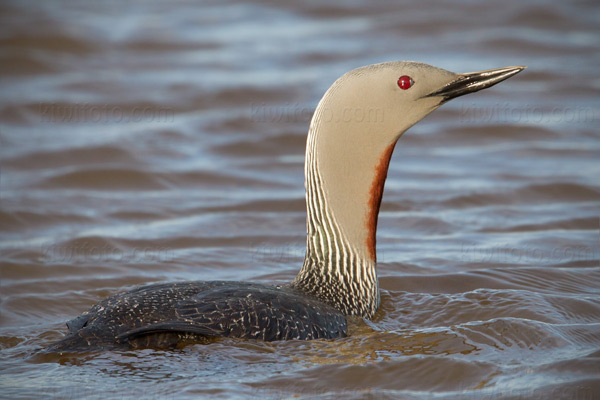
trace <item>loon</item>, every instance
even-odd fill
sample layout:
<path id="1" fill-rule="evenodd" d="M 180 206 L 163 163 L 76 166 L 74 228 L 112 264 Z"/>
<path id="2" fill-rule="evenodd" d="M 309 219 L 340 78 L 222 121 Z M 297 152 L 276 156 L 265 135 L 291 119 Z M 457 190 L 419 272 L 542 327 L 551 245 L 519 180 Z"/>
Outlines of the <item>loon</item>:
<path id="1" fill-rule="evenodd" d="M 306 147 L 305 178 L 307 213 L 307 245 L 304 263 L 296 278 L 288 284 L 276 285 L 229 281 L 200 281 L 154 284 L 137 288 L 102 300 L 87 311 L 67 323 L 68 333 L 60 340 L 45 349 L 54 352 L 174 346 L 188 340 L 200 342 L 218 337 L 232 337 L 270 341 L 344 338 L 348 332 L 347 316 L 371 319 L 381 303 L 376 270 L 376 233 L 378 216 L 390 159 L 397 141 L 406 130 L 449 100 L 490 87 L 522 71 L 526 67 L 516 66 L 459 74 L 421 63 L 396 61 L 366 66 L 352 70 L 335 81 L 318 104 L 310 124 Z"/>

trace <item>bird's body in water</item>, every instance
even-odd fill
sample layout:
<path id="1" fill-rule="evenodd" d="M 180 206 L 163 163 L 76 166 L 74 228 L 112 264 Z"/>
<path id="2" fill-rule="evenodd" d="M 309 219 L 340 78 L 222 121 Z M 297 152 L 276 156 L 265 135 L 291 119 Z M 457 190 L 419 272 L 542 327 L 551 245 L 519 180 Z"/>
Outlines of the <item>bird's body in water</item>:
<path id="1" fill-rule="evenodd" d="M 334 308 L 312 298 L 306 298 L 304 294 L 288 286 L 272 286 L 246 282 L 212 281 L 194 281 L 149 285 L 102 300 L 85 313 L 68 323 L 69 335 L 59 343 L 61 349 L 80 350 L 98 347 L 170 347 L 183 340 L 201 341 L 205 338 L 216 337 L 234 337 L 267 340 L 334 338 L 346 335 L 346 321 L 344 315 Z M 292 314 L 282 310 L 293 310 Z"/>
<path id="2" fill-rule="evenodd" d="M 347 316 L 371 318 L 379 306 L 379 287 L 375 269 L 376 261 L 375 243 L 378 213 L 389 163 L 396 142 L 406 130 L 450 99 L 489 87 L 520 72 L 525 67 L 510 67 L 465 74 L 457 74 L 421 63 L 399 61 L 372 65 L 353 70 L 339 78 L 325 94 L 316 109 L 309 130 L 306 151 L 307 250 L 304 263 L 296 279 L 288 284 L 275 286 L 244 282 L 206 281 L 168 283 L 145 286 L 104 299 L 67 324 L 70 333 L 45 350 L 54 352 L 95 350 L 114 348 L 169 347 L 185 341 L 203 341 L 216 337 L 234 337 L 269 341 L 295 339 L 330 339 L 347 336 Z M 366 116 L 373 109 L 379 114 Z"/>

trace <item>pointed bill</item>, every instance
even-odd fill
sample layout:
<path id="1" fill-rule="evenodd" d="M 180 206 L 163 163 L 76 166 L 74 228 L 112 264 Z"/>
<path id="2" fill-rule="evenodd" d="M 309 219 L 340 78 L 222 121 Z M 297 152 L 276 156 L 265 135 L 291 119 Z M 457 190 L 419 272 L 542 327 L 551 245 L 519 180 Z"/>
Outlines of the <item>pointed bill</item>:
<path id="1" fill-rule="evenodd" d="M 425 96 L 426 97 L 441 97 L 443 102 L 467 94 L 476 92 L 483 89 L 488 88 L 498 83 L 515 75 L 525 69 L 525 66 L 514 66 L 475 72 L 460 74 L 458 78 L 450 82 L 441 88 Z"/>

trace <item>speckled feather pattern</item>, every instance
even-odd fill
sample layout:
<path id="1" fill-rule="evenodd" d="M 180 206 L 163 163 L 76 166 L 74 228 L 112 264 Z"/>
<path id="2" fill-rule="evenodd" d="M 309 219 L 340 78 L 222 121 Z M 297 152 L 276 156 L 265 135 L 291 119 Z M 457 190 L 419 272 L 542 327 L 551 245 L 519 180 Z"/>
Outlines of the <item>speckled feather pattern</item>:
<path id="1" fill-rule="evenodd" d="M 111 348 L 161 347 L 176 345 L 179 341 L 191 340 L 200 341 L 204 338 L 217 337 L 233 337 L 268 341 L 297 339 L 303 340 L 345 337 L 347 333 L 346 317 L 333 307 L 286 285 L 274 286 L 243 282 L 217 281 L 200 281 L 149 285 L 104 299 L 78 317 L 68 322 L 69 333 L 60 341 L 46 350 L 51 351 L 80 351 Z"/>

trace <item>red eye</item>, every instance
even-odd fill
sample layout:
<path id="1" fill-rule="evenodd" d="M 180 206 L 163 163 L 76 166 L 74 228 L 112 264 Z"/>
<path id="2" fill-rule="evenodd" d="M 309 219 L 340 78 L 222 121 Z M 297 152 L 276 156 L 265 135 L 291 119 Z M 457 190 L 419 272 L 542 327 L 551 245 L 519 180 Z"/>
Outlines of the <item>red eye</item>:
<path id="1" fill-rule="evenodd" d="M 414 83 L 414 82 L 411 77 L 404 75 L 406 76 L 401 76 L 398 80 L 397 84 L 401 89 L 406 90 L 410 88 Z"/>

